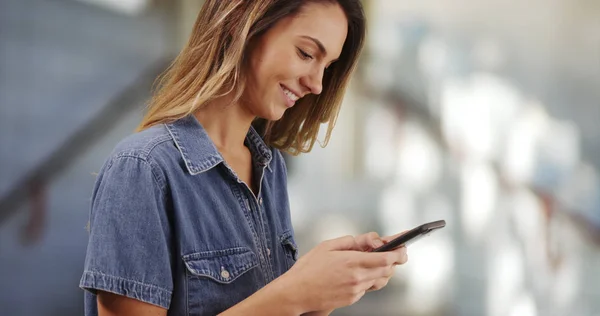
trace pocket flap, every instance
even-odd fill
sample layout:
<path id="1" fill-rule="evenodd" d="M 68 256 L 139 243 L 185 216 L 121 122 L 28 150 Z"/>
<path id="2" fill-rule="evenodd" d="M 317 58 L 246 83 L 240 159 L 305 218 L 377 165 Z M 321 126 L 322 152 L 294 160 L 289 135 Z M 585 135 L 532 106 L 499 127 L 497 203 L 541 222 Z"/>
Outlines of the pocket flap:
<path id="1" fill-rule="evenodd" d="M 287 231 L 281 235 L 280 240 L 281 244 L 289 251 L 291 252 L 294 260 L 297 260 L 298 254 L 298 247 L 295 241 L 294 240 L 292 231 Z"/>
<path id="2" fill-rule="evenodd" d="M 183 260 L 188 270 L 192 275 L 202 277 L 208 277 L 220 283 L 230 283 L 259 264 L 257 256 L 253 253 L 251 249 L 244 247 L 238 247 L 220 250 L 209 251 L 194 253 L 183 256 Z"/>

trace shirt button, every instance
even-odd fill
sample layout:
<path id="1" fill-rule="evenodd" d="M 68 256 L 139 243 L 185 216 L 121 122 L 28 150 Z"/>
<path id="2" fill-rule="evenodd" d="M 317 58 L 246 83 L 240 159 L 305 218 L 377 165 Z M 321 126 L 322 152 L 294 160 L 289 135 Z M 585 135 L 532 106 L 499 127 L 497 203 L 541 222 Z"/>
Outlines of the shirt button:
<path id="1" fill-rule="evenodd" d="M 262 205 L 263 203 L 263 199 L 261 198 L 259 198 L 259 205 Z"/>
<path id="2" fill-rule="evenodd" d="M 225 279 L 229 279 L 230 278 L 230 274 L 227 270 L 223 269 L 221 272 L 221 276 Z"/>
<path id="3" fill-rule="evenodd" d="M 271 252 L 269 248 L 267 248 L 267 253 L 269 257 L 271 254 Z"/>

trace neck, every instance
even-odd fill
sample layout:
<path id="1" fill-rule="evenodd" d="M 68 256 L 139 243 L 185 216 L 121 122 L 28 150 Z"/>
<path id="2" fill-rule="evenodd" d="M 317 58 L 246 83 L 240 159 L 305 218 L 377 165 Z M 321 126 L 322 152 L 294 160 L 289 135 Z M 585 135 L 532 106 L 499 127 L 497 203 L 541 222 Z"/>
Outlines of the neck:
<path id="1" fill-rule="evenodd" d="M 252 122 L 255 117 L 244 107 L 238 102 L 233 104 L 226 99 L 226 97 L 222 97 L 211 102 L 200 109 L 194 114 L 209 136 L 219 151 L 224 152 L 233 152 L 238 151 L 243 148 L 245 139 Z"/>

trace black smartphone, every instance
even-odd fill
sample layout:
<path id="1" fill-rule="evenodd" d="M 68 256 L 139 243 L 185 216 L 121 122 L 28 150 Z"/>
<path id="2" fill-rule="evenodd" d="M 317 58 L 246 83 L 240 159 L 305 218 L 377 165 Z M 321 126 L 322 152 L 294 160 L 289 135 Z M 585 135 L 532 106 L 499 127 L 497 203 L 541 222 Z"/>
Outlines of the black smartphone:
<path id="1" fill-rule="evenodd" d="M 382 252 L 389 251 L 393 250 L 402 246 L 406 246 L 425 236 L 427 236 L 432 232 L 443 228 L 446 224 L 445 220 L 439 220 L 433 222 L 427 223 L 414 228 L 399 236 L 393 240 L 378 248 L 371 251 L 374 252 Z"/>

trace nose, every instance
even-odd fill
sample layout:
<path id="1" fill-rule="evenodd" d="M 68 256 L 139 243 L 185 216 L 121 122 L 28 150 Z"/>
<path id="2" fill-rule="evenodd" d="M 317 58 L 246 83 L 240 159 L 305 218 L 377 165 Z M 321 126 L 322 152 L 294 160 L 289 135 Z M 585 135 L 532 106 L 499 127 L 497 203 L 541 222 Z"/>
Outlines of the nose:
<path id="1" fill-rule="evenodd" d="M 305 87 L 309 89 L 312 94 L 319 95 L 322 91 L 323 87 L 322 86 L 322 82 L 324 73 L 324 69 L 320 67 L 314 67 L 311 72 L 301 77 L 300 83 Z"/>

